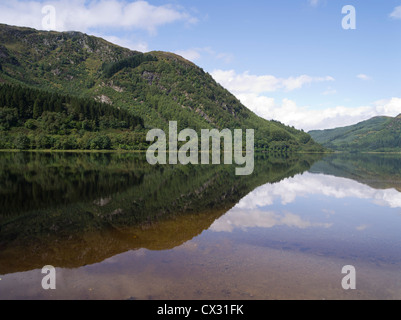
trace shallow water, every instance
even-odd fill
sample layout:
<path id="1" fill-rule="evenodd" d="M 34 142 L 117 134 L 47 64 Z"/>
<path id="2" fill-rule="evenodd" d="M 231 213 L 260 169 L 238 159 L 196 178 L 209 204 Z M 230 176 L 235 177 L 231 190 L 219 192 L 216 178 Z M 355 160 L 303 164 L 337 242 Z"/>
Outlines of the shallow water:
<path id="1" fill-rule="evenodd" d="M 69 154 L 3 153 L 0 157 L 0 235 L 0 299 L 200 299 L 401 299 L 401 163 L 397 156 L 363 155 L 304 156 L 280 158 L 261 156 L 257 158 L 254 176 L 236 178 L 233 167 L 225 166 L 150 167 L 140 155 L 120 154 Z M 43 290 L 41 284 L 44 275 L 40 271 L 45 264 L 56 267 L 56 290 Z M 356 268 L 356 290 L 343 290 L 341 268 L 350 264 Z"/>

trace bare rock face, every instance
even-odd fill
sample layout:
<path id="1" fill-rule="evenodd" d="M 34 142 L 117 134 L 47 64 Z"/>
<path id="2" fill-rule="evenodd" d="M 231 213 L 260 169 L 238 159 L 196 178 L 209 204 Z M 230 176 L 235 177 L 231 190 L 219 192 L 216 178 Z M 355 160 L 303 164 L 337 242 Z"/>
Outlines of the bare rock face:
<path id="1" fill-rule="evenodd" d="M 152 85 L 154 81 L 158 79 L 159 78 L 156 74 L 151 72 L 145 71 L 144 73 L 143 71 L 142 78 L 146 80 L 147 80 L 149 85 Z"/>
<path id="2" fill-rule="evenodd" d="M 113 104 L 112 100 L 108 97 L 105 95 L 100 95 L 102 96 L 98 96 L 94 99 L 99 102 L 104 103 L 111 105 Z"/>

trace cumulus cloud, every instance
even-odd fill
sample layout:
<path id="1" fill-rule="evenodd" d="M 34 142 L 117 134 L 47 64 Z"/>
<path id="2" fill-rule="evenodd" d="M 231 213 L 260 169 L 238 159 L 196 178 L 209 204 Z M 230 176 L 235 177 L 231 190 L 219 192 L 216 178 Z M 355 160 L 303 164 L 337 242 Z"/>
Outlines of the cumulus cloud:
<path id="1" fill-rule="evenodd" d="M 337 106 L 318 110 L 308 106 L 300 106 L 293 100 L 286 98 L 279 101 L 271 97 L 266 96 L 266 93 L 271 93 L 281 90 L 285 92 L 300 89 L 304 86 L 309 84 L 323 82 L 331 82 L 335 80 L 331 76 L 315 77 L 305 75 L 301 76 L 282 79 L 271 75 L 257 76 L 248 73 L 238 74 L 233 70 L 226 71 L 222 70 L 215 70 L 212 74 L 215 80 L 230 91 L 247 107 L 261 117 L 270 120 L 277 120 L 283 123 L 306 131 L 318 129 L 328 129 L 337 127 L 341 127 L 354 124 L 376 116 L 396 116 L 401 113 L 401 98 L 394 97 L 389 99 L 377 101 L 369 105 L 354 107 Z M 322 95 L 336 94 L 336 90 L 329 87 Z M 368 76 L 360 74 L 360 78 L 367 80 Z"/>
<path id="2" fill-rule="evenodd" d="M 376 114 L 377 115 L 382 115 L 395 116 L 400 114 L 401 112 L 401 98 L 392 98 L 390 99 L 385 99 L 374 102 L 372 108 Z"/>
<path id="3" fill-rule="evenodd" d="M 315 195 L 320 195 L 342 199 L 348 198 L 369 199 L 374 203 L 385 207 L 396 208 L 401 208 L 401 193 L 394 189 L 379 190 L 349 179 L 321 174 L 306 173 L 292 178 L 287 179 L 275 184 L 267 184 L 257 189 L 241 200 L 236 207 L 243 210 L 248 209 L 259 209 L 266 206 L 270 206 L 277 202 L 286 205 L 294 202 L 297 198 Z"/>
<path id="4" fill-rule="evenodd" d="M 273 119 L 306 131 L 318 129 L 327 129 L 351 125 L 371 118 L 377 116 L 396 116 L 401 113 L 401 98 L 396 97 L 375 102 L 368 106 L 362 106 L 353 108 L 340 106 L 318 110 L 304 106 L 298 106 L 295 101 L 288 99 L 284 99 L 278 102 L 273 98 L 262 96 L 264 95 L 250 94 L 237 94 L 237 98 L 246 106 L 253 111 L 259 116 L 269 120 Z"/>
<path id="5" fill-rule="evenodd" d="M 45 4 L 53 6 L 56 10 L 55 31 L 79 31 L 86 32 L 98 28 L 121 28 L 146 30 L 154 34 L 159 26 L 179 21 L 187 23 L 196 23 L 197 19 L 193 17 L 182 9 L 172 5 L 153 6 L 146 1 L 140 1 L 130 2 L 122 0 L 91 0 L 87 1 L 83 0 L 79 0 L 37 1 L 3 0 L 0 4 L 0 21 L 6 24 L 32 27 L 38 29 L 43 29 L 42 21 L 44 17 L 42 10 Z"/>
<path id="6" fill-rule="evenodd" d="M 401 6 L 397 6 L 399 7 L 396 7 L 390 15 L 390 17 L 394 18 L 395 19 L 401 19 Z"/>
<path id="7" fill-rule="evenodd" d="M 304 86 L 316 82 L 334 81 L 334 78 L 329 76 L 321 77 L 314 77 L 306 75 L 296 76 L 298 77 L 278 78 L 272 75 L 264 75 L 260 76 L 256 75 L 251 75 L 248 71 L 238 75 L 234 70 L 214 70 L 211 74 L 218 83 L 235 93 L 257 93 L 274 92 L 279 90 L 290 91 L 302 88 Z"/>
<path id="8" fill-rule="evenodd" d="M 277 209 L 277 205 L 286 206 L 293 203 L 300 198 L 306 198 L 314 196 L 323 196 L 340 199 L 354 198 L 368 200 L 377 205 L 385 207 L 396 208 L 401 208 L 401 193 L 394 189 L 378 190 L 350 179 L 320 174 L 305 173 L 302 175 L 298 175 L 292 178 L 288 178 L 278 183 L 261 186 L 245 197 L 232 209 L 225 215 L 219 219 L 211 226 L 211 230 L 217 232 L 231 232 L 237 228 L 245 230 L 249 228 L 272 228 L 276 226 L 285 226 L 293 228 L 305 229 L 313 227 L 318 228 L 330 228 L 334 224 L 322 221 L 311 221 L 297 214 L 289 212 L 284 209 Z M 330 219 L 333 214 L 335 214 L 333 210 L 322 209 L 322 218 Z M 361 231 L 368 229 L 368 225 L 364 224 L 355 226 L 356 230 Z"/>

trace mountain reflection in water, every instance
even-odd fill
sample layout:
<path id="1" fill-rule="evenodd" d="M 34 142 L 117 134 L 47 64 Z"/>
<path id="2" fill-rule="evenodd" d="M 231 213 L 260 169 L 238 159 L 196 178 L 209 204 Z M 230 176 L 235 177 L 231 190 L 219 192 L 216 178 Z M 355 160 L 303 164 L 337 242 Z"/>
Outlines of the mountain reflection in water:
<path id="1" fill-rule="evenodd" d="M 376 270 L 391 270 L 396 273 L 401 270 L 401 241 L 399 232 L 401 225 L 401 164 L 396 155 L 294 155 L 285 157 L 262 155 L 257 156 L 254 175 L 242 177 L 236 176 L 233 166 L 150 166 L 141 154 L 100 153 L 96 154 L 30 153 L 0 153 L 0 275 L 23 274 L 50 264 L 58 268 L 69 268 L 78 271 L 88 265 L 102 269 L 112 261 L 118 261 L 119 270 L 133 263 L 147 263 L 155 268 L 156 259 L 161 259 L 167 279 L 190 271 L 197 280 L 209 288 L 206 272 L 207 262 L 214 259 L 221 268 L 239 268 L 236 280 L 220 276 L 227 284 L 226 294 L 246 284 L 237 282 L 255 277 L 256 284 L 265 272 L 274 270 L 275 285 L 269 282 L 270 290 L 265 292 L 255 284 L 256 297 L 289 298 L 331 297 L 316 283 L 306 290 L 306 278 L 331 279 L 331 286 L 337 282 L 343 264 L 374 267 L 363 271 L 366 275 L 373 271 L 382 287 L 360 278 L 365 288 L 352 298 L 401 297 L 398 278 L 380 278 Z M 298 288 L 286 283 L 283 265 L 293 264 L 293 277 L 304 272 L 307 276 L 296 281 Z M 183 295 L 195 285 L 188 279 L 181 278 Z M 144 251 L 154 253 L 149 260 L 138 260 Z M 221 292 L 208 294 L 206 298 L 222 298 Z M 334 289 L 333 297 L 343 297 L 343 291 Z M 207 293 L 203 287 L 190 294 Z M 129 270 L 132 278 L 138 279 L 134 269 Z M 140 253 L 126 262 L 132 252 Z M 312 265 L 318 270 L 310 275 Z M 158 275 L 152 272 L 149 281 Z M 164 256 L 178 256 L 172 260 Z M 151 290 L 144 285 L 143 291 Z M 197 269 L 198 264 L 206 269 Z"/>
<path id="2" fill-rule="evenodd" d="M 270 158 L 264 154 L 256 158 L 257 167 L 255 173 L 248 177 L 237 177 L 232 166 L 150 166 L 142 154 L 129 154 L 101 153 L 96 154 L 52 153 L 0 153 L 1 181 L 0 190 L 1 224 L 0 249 L 0 274 L 30 270 L 52 262 L 54 266 L 71 268 L 95 263 L 122 252 L 142 248 L 157 250 L 171 249 L 184 243 L 208 229 L 213 222 L 229 210 L 242 198 L 258 186 L 275 182 L 308 169 L 318 156 L 307 156 L 303 159 L 286 157 Z"/>

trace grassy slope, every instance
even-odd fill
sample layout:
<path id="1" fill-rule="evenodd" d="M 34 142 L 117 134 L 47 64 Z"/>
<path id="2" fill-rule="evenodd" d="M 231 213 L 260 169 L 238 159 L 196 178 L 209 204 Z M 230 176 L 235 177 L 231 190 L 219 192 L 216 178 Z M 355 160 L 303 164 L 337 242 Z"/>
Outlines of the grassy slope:
<path id="1" fill-rule="evenodd" d="M 167 129 L 169 120 L 178 120 L 180 129 L 190 127 L 199 130 L 203 128 L 230 128 L 255 129 L 257 147 L 284 150 L 299 150 L 322 151 L 323 149 L 312 140 L 309 135 L 279 123 L 265 120 L 257 116 L 243 105 L 229 92 L 215 82 L 211 76 L 192 63 L 174 54 L 163 52 L 150 52 L 158 60 L 145 62 L 134 68 L 124 68 L 108 78 L 104 71 L 104 66 L 131 57 L 139 53 L 112 44 L 102 39 L 75 32 L 64 33 L 37 31 L 33 29 L 0 25 L 0 82 L 13 83 L 71 95 L 92 98 L 109 103 L 121 108 L 126 108 L 144 119 L 147 128 L 155 127 Z"/>

